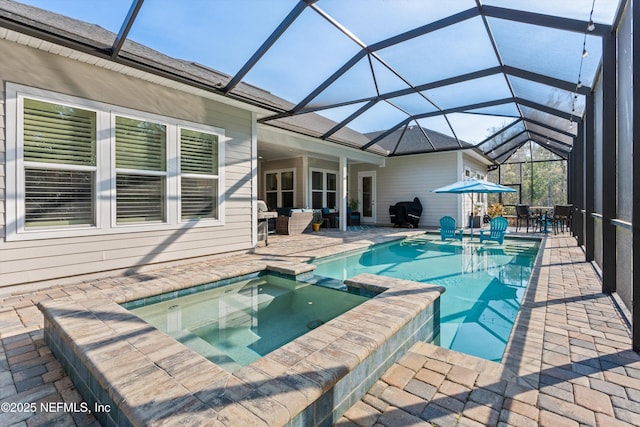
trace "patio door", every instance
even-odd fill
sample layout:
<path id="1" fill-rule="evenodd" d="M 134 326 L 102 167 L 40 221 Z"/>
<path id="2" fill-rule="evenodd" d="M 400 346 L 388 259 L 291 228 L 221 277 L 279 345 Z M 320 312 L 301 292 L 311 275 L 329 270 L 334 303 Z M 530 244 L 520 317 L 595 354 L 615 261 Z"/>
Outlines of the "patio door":
<path id="1" fill-rule="evenodd" d="M 358 172 L 358 204 L 361 217 L 361 222 L 367 224 L 372 224 L 376 223 L 376 172 L 373 171 Z"/>

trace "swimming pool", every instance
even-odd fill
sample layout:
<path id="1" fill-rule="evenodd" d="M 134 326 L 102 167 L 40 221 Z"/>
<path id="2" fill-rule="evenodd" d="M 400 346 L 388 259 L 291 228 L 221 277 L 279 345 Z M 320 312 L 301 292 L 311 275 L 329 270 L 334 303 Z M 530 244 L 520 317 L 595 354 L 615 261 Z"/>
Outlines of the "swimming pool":
<path id="1" fill-rule="evenodd" d="M 242 280 L 223 286 L 136 308 L 130 308 L 131 312 L 228 371 L 232 372 L 257 360 L 274 350 L 369 299 L 363 296 L 267 274 L 256 278 Z"/>
<path id="2" fill-rule="evenodd" d="M 361 273 L 370 273 L 444 286 L 447 290 L 441 297 L 440 335 L 435 339 L 435 343 L 447 348 L 495 361 L 501 359 L 533 268 L 539 247 L 539 240 L 506 239 L 504 245 L 481 244 L 477 241 L 441 241 L 438 235 L 426 234 L 405 239 L 399 242 L 377 245 L 369 249 L 312 261 L 317 267 L 315 271 L 319 283 L 332 281 L 323 278 L 343 280 Z"/>
<path id="3" fill-rule="evenodd" d="M 212 265 L 196 273 L 187 268 L 171 277 L 150 278 L 122 292 L 111 293 L 111 287 L 104 297 L 85 299 L 62 299 L 42 301 L 38 306 L 44 316 L 44 339 L 89 406 L 109 405 L 111 411 L 94 413 L 103 425 L 150 425 L 166 414 L 177 424 L 208 424 L 219 409 L 226 419 L 243 420 L 261 418 L 274 407 L 281 425 L 330 425 L 365 395 L 384 373 L 418 341 L 431 342 L 439 327 L 441 286 L 424 285 L 409 281 L 364 274 L 351 279 L 352 291 L 371 297 L 361 304 L 313 329 L 316 323 L 303 322 L 308 332 L 243 368 L 230 373 L 129 311 L 143 306 L 215 289 L 223 293 L 239 282 L 270 276 L 288 278 L 307 285 L 315 266 L 292 261 L 273 260 L 268 263 L 242 266 Z M 186 327 L 186 312 L 171 303 L 166 308 L 174 314 L 164 320 L 175 330 Z M 322 298 L 334 305 L 349 294 L 330 291 L 331 296 Z"/>

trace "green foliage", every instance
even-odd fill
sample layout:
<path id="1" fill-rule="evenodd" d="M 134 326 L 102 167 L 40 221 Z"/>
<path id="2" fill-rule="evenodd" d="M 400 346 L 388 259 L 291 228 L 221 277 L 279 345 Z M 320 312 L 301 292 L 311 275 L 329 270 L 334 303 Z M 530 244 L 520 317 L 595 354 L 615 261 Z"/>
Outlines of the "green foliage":
<path id="1" fill-rule="evenodd" d="M 492 218 L 496 217 L 497 216 L 505 216 L 503 204 L 499 203 L 493 203 L 488 207 L 487 212 L 487 214 Z"/>
<path id="2" fill-rule="evenodd" d="M 322 213 L 321 210 L 314 210 L 313 213 L 313 217 L 312 222 L 315 224 L 321 224 L 323 221 Z"/>
<path id="3" fill-rule="evenodd" d="M 501 202 L 505 207 L 505 214 L 511 215 L 515 214 L 513 206 L 519 202 L 532 206 L 550 206 L 567 203 L 567 162 L 563 160 L 540 145 L 533 143 L 524 145 L 519 149 L 497 170 L 489 173 L 488 180 L 506 185 L 520 185 L 520 193 L 491 194 L 488 198 L 489 203 Z"/>

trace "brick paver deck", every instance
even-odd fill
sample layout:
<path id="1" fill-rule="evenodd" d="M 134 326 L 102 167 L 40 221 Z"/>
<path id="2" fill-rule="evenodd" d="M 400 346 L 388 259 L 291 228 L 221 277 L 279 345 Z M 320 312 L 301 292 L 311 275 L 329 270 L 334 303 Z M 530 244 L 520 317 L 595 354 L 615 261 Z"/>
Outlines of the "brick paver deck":
<path id="1" fill-rule="evenodd" d="M 601 293 L 599 278 L 571 237 L 566 234 L 547 238 L 541 262 L 527 291 L 502 363 L 491 362 L 424 343 L 417 344 L 375 384 L 364 398 L 347 411 L 337 425 L 382 426 L 437 425 L 482 426 L 486 425 L 611 426 L 640 425 L 640 355 L 631 351 L 630 330 L 610 297 Z M 21 411 L 0 411 L 0 426 L 76 426 L 98 425 L 93 417 L 72 406 L 83 400 L 44 342 L 42 330 L 43 317 L 35 305 L 40 301 L 63 297 L 86 299 L 88 293 L 101 289 L 108 292 L 120 287 L 132 286 L 151 277 L 163 277 L 187 270 L 198 271 L 208 265 L 239 265 L 273 259 L 305 260 L 312 256 L 319 257 L 396 237 L 404 232 L 391 229 L 376 229 L 357 233 L 332 231 L 294 236 L 274 236 L 267 248 L 261 243 L 255 253 L 213 257 L 195 264 L 175 263 L 128 270 L 128 276 L 99 275 L 48 282 L 0 290 L 0 404 L 8 403 Z M 49 404 L 47 411 L 41 411 L 40 402 Z M 36 403 L 35 412 L 23 404 Z"/>

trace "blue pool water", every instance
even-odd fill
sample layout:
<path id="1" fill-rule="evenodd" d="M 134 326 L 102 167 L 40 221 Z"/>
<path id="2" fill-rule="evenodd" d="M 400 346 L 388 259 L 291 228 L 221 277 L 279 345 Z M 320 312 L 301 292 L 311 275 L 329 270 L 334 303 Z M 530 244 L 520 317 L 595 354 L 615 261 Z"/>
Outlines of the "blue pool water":
<path id="1" fill-rule="evenodd" d="M 270 275 L 265 275 L 253 279 L 239 280 L 227 285 L 129 309 L 136 315 L 228 371 L 232 372 L 251 363 L 287 343 L 369 299 L 368 297 Z"/>
<path id="2" fill-rule="evenodd" d="M 506 239 L 504 245 L 489 243 L 481 244 L 477 241 L 441 241 L 437 235 L 421 235 L 390 244 L 378 245 L 364 251 L 346 254 L 313 261 L 317 266 L 315 274 L 322 277 L 343 280 L 361 273 L 370 273 L 445 286 L 446 291 L 441 298 L 441 320 L 439 342 L 441 346 L 494 361 L 501 359 L 514 322 L 538 252 L 539 244 L 538 240 Z"/>

